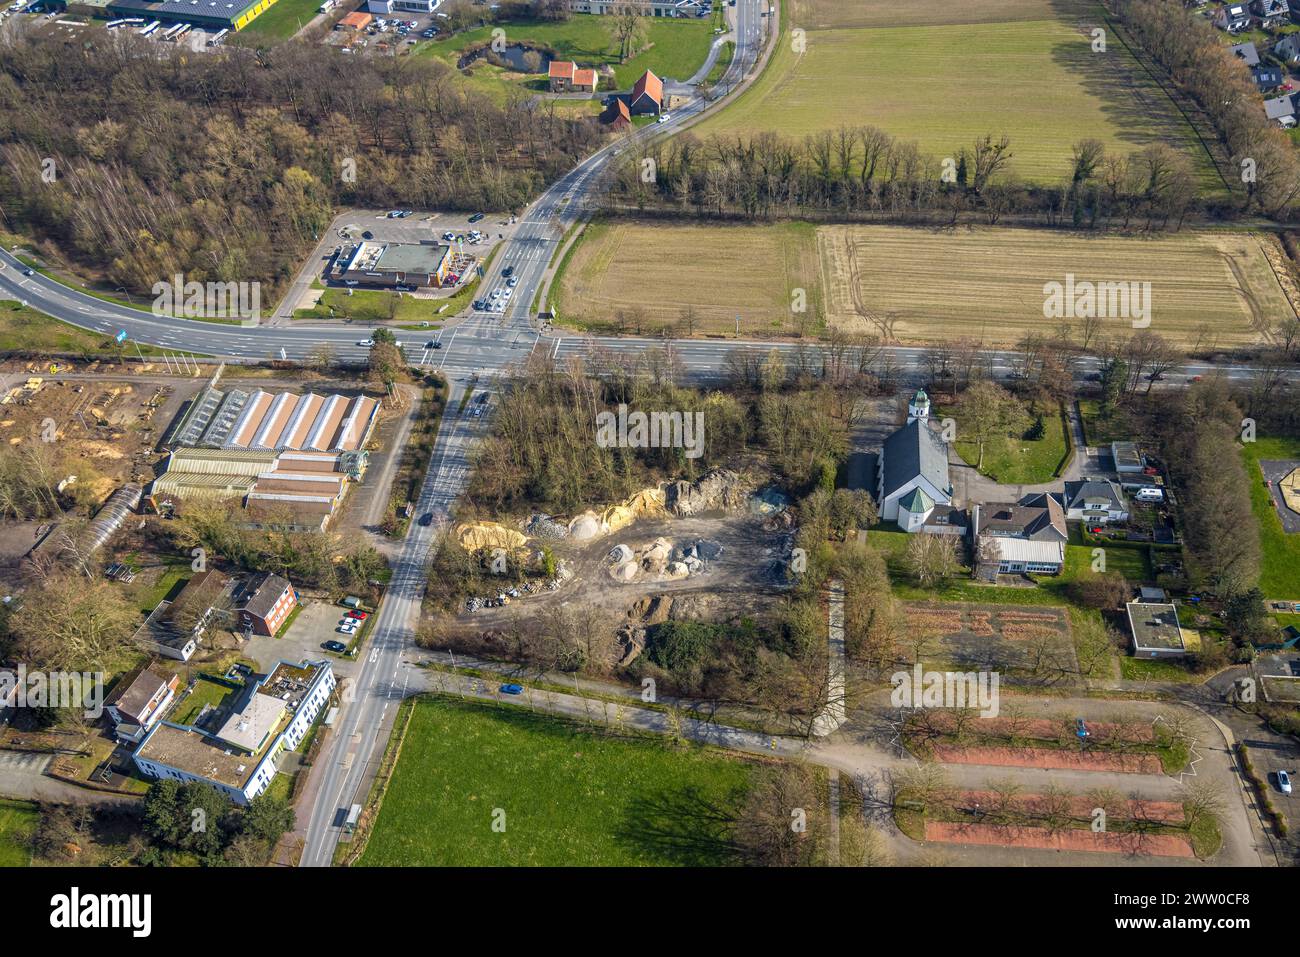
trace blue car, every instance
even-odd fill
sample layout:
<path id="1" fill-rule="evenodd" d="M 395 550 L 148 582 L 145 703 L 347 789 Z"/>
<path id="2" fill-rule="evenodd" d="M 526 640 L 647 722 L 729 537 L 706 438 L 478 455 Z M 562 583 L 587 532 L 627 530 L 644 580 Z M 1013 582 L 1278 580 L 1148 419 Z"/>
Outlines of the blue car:
<path id="1" fill-rule="evenodd" d="M 517 695 L 522 694 L 523 690 L 523 686 L 515 683 L 508 683 L 500 686 L 499 691 L 504 694 Z"/>

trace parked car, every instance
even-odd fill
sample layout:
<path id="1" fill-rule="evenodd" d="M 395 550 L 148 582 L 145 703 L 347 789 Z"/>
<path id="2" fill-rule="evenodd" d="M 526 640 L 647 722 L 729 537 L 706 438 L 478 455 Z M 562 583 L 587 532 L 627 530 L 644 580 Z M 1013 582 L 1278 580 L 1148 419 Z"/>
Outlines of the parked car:
<path id="1" fill-rule="evenodd" d="M 372 232 L 367 230 L 362 232 L 362 238 L 366 240 L 371 240 L 374 238 Z"/>
<path id="2" fill-rule="evenodd" d="M 1288 794 L 1292 794 L 1292 786 L 1289 774 L 1284 770 L 1279 770 L 1277 773 L 1278 786 L 1282 793 Z"/>
<path id="3" fill-rule="evenodd" d="M 350 625 L 339 625 L 336 629 L 339 633 L 347 635 L 354 635 L 357 629 L 355 624 Z"/>
<path id="4" fill-rule="evenodd" d="M 516 695 L 522 694 L 524 689 L 521 685 L 514 683 L 508 683 L 500 686 L 500 692 L 505 694 Z"/>
<path id="5" fill-rule="evenodd" d="M 360 621 L 367 619 L 370 613 L 356 609 L 353 609 L 347 612 L 346 617 Z"/>
<path id="6" fill-rule="evenodd" d="M 485 219 L 485 214 L 480 212 L 472 215 L 467 221 L 472 224 L 477 223 Z"/>
<path id="7" fill-rule="evenodd" d="M 346 644 L 343 643 L 336 640 L 330 640 L 322 643 L 322 648 L 330 652 L 341 653 L 345 652 L 347 648 Z"/>

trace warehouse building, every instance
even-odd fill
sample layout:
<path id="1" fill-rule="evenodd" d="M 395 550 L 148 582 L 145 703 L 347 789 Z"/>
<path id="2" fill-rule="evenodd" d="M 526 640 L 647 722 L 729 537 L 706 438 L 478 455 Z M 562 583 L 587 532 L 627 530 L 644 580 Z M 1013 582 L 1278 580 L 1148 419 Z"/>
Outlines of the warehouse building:
<path id="1" fill-rule="evenodd" d="M 234 389 L 225 391 L 209 386 L 199 394 L 172 427 L 163 443 L 166 447 L 227 449 L 350 452 L 362 449 L 371 436 L 378 417 L 379 400 L 363 396 L 275 393 Z"/>
<path id="2" fill-rule="evenodd" d="M 337 452 L 309 452 L 245 449 L 174 448 L 168 455 L 165 471 L 154 480 L 149 490 L 149 503 L 154 510 L 167 515 L 183 510 L 185 502 L 235 500 L 247 511 L 247 523 L 253 527 L 272 527 L 286 530 L 309 531 L 324 530 L 344 498 L 349 481 L 360 481 L 368 464 L 368 454 L 365 450 Z"/>
<path id="3" fill-rule="evenodd" d="M 269 8 L 276 0 L 165 0 L 159 3 L 148 0 L 111 0 L 107 10 L 112 17 L 141 17 L 167 24 L 187 23 L 194 27 L 209 30 L 241 30 Z"/>

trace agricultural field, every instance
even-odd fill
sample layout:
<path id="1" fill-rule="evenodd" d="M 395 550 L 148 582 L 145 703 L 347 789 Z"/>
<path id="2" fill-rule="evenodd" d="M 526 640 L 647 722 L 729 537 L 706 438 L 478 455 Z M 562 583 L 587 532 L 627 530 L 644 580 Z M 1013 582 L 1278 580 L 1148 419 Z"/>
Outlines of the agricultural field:
<path id="1" fill-rule="evenodd" d="M 710 865 L 729 863 L 726 817 L 738 807 L 756 767 L 749 762 L 698 748 L 676 749 L 656 739 L 610 736 L 525 710 L 433 698 L 418 699 L 396 768 L 360 864 L 364 866 L 597 866 Z M 493 831 L 494 808 L 505 812 L 505 831 Z"/>
<path id="2" fill-rule="evenodd" d="M 1172 102 L 1109 29 L 1107 51 L 1093 53 L 1091 30 L 1106 23 L 1101 6 L 1089 0 L 979 0 L 900 9 L 881 0 L 795 0 L 782 8 L 783 30 L 764 75 L 739 100 L 696 129 L 697 134 L 775 131 L 796 137 L 842 126 L 875 125 L 937 157 L 951 157 L 984 134 L 1010 136 L 1013 155 L 1007 171 L 1034 183 L 1057 183 L 1069 175 L 1071 145 L 1085 138 L 1097 139 L 1112 153 L 1127 154 L 1158 142 L 1184 149 L 1208 192 L 1224 189 L 1207 155 Z"/>
<path id="3" fill-rule="evenodd" d="M 1257 341 L 1261 328 L 1289 311 L 1286 298 L 1271 269 L 1263 246 L 1276 240 L 1253 233 L 1188 231 L 1148 238 L 991 227 L 944 230 L 888 226 L 694 226 L 621 222 L 593 225 L 583 234 L 552 288 L 564 323 L 595 330 L 617 329 L 615 314 L 642 309 L 647 333 L 677 321 L 683 306 L 693 304 L 698 316 L 696 335 L 734 334 L 736 314 L 742 316 L 742 336 L 790 336 L 800 329 L 790 308 L 794 289 L 808 292 L 807 334 L 838 327 L 850 332 L 878 335 L 907 345 L 966 338 L 1007 347 L 1057 321 L 1044 319 L 1045 284 L 1066 279 L 1150 283 L 1150 330 L 1185 346 L 1211 338 L 1221 346 Z M 1104 319 L 1103 333 L 1130 333 L 1130 319 Z"/>
<path id="4" fill-rule="evenodd" d="M 590 225 L 563 261 L 553 284 L 550 301 L 563 322 L 594 330 L 639 332 L 646 335 L 677 327 L 684 307 L 693 306 L 697 315 L 696 334 L 734 332 L 736 316 L 740 315 L 742 335 L 787 335 L 796 331 L 800 319 L 814 322 L 820 311 L 819 271 L 814 227 L 798 223 L 763 227 L 698 225 L 670 226 L 622 222 Z M 807 312 L 794 314 L 791 307 L 795 289 L 807 290 Z M 628 321 L 618 322 L 620 311 Z"/>
<path id="5" fill-rule="evenodd" d="M 558 58 L 573 60 L 583 67 L 612 66 L 617 89 L 628 89 L 643 72 L 650 69 L 660 76 L 688 81 L 704 63 L 712 42 L 712 19 L 646 19 L 646 41 L 642 51 L 624 63 L 618 63 L 618 43 L 612 34 L 612 18 L 591 14 L 576 14 L 566 21 L 519 20 L 498 25 L 504 30 L 507 44 L 519 43 L 553 50 Z M 543 93 L 549 88 L 545 75 L 510 71 L 480 60 L 471 65 L 471 85 L 501 101 L 512 95 Z M 418 44 L 415 54 L 434 56 L 455 67 L 465 49 L 491 40 L 495 25 L 467 31 L 451 38 Z"/>

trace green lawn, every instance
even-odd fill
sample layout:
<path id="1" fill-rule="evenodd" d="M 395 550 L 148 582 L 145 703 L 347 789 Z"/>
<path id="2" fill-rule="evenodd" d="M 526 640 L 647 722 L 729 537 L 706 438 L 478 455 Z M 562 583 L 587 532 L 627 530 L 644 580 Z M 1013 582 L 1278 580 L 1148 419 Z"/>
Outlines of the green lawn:
<path id="1" fill-rule="evenodd" d="M 1101 404 L 1099 400 L 1078 400 L 1079 408 L 1084 428 L 1085 439 L 1088 445 L 1093 446 L 1107 445 L 1115 441 L 1128 441 L 1133 438 L 1126 413 L 1121 410 L 1113 410 L 1111 415 L 1103 417 L 1101 413 Z"/>
<path id="2" fill-rule="evenodd" d="M 215 708 L 220 707 L 227 697 L 237 693 L 235 688 L 206 676 L 200 676 L 195 684 L 194 690 L 182 699 L 167 719 L 173 723 L 188 726 L 198 719 L 205 705 L 211 705 Z"/>
<path id="3" fill-rule="evenodd" d="M 24 307 L 11 300 L 0 300 L 0 352 L 22 352 L 33 351 L 47 353 L 73 354 L 98 357 L 119 356 L 119 350 L 112 336 L 83 330 L 50 317 L 29 307 Z M 129 342 L 122 354 L 128 357 L 136 356 L 135 345 Z M 146 356 L 158 354 L 159 350 L 142 344 L 141 350 Z"/>
<path id="4" fill-rule="evenodd" d="M 351 318 L 362 322 L 387 322 L 390 318 L 390 300 L 396 293 L 383 290 L 352 289 L 349 296 L 346 288 L 328 288 L 315 307 L 295 310 L 294 318 L 303 319 Z M 402 294 L 392 318 L 396 322 L 412 323 L 441 321 L 454 314 L 456 308 L 450 308 L 439 314 L 438 309 L 450 301 L 446 299 L 425 299 Z"/>
<path id="5" fill-rule="evenodd" d="M 259 16 L 238 34 L 238 40 L 287 40 L 316 16 L 321 0 L 278 0 L 273 5 Z"/>
<path id="6" fill-rule="evenodd" d="M 1016 437 L 996 437 L 985 442 L 980 473 L 1002 483 L 1011 484 L 1036 484 L 1050 482 L 1064 459 L 1067 447 L 1063 421 L 1057 408 L 1041 408 L 1045 430 L 1042 439 L 1032 440 Z M 973 466 L 980 458 L 978 443 L 960 440 L 963 433 L 962 420 L 959 408 L 955 410 L 937 410 L 937 417 L 951 416 L 957 421 L 957 451 L 962 459 Z"/>
<path id="7" fill-rule="evenodd" d="M 618 89 L 628 89 L 645 70 L 651 70 L 661 77 L 687 80 L 700 68 L 707 56 L 713 38 L 710 20 L 665 19 L 647 18 L 645 51 L 619 65 L 617 58 L 617 42 L 611 37 L 612 17 L 589 14 L 575 14 L 565 23 L 526 19 L 497 24 L 465 32 L 445 40 L 421 44 L 416 53 L 433 55 L 455 66 L 464 50 L 472 45 L 491 40 L 493 29 L 504 29 L 507 43 L 528 43 L 553 50 L 560 58 L 573 60 L 583 66 L 594 67 L 606 64 L 613 66 Z M 513 73 L 480 61 L 473 65 L 473 82 L 482 90 L 503 99 L 513 91 L 536 93 L 547 89 L 546 79 L 540 74 L 533 76 Z"/>
<path id="8" fill-rule="evenodd" d="M 0 799 L 0 867 L 25 867 L 31 863 L 32 852 L 29 842 L 37 827 L 39 816 L 38 806 L 29 802 L 9 799 Z"/>
<path id="9" fill-rule="evenodd" d="M 656 739 L 609 736 L 519 708 L 433 698 L 419 698 L 392 781 L 360 864 L 364 866 L 563 866 L 714 865 L 729 863 L 728 825 L 750 781 L 755 765 L 730 756 L 693 747 L 678 750 Z M 497 808 L 504 812 L 504 831 L 494 831 L 493 824 Z"/>
<path id="10" fill-rule="evenodd" d="M 1280 437 L 1259 437 L 1256 442 L 1243 444 L 1242 454 L 1246 463 L 1252 504 L 1259 526 L 1259 535 L 1263 558 L 1261 565 L 1260 586 L 1268 599 L 1300 600 L 1300 534 L 1290 534 L 1284 531 L 1268 489 L 1263 485 L 1263 478 L 1258 466 L 1260 460 L 1300 459 L 1300 440 Z"/>

